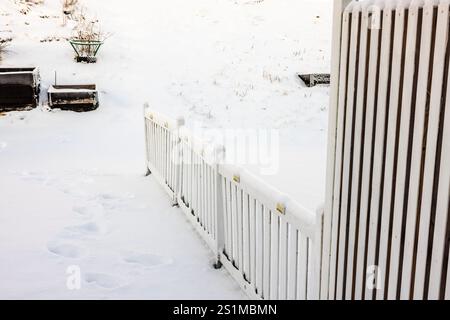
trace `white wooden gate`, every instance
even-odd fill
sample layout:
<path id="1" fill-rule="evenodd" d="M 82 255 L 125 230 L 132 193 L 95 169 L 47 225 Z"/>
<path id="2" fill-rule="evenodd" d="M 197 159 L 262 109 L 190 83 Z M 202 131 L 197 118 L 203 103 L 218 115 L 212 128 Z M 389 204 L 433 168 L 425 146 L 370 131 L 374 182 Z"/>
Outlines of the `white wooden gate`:
<path id="1" fill-rule="evenodd" d="M 322 266 L 321 299 L 450 299 L 449 240 L 450 129 L 449 40 L 449 0 L 378 0 L 353 1 L 337 0 L 335 4 L 332 74 L 327 182 L 327 196 L 324 220 L 324 237 Z"/>
<path id="2" fill-rule="evenodd" d="M 145 110 L 147 164 L 148 168 L 165 189 L 172 199 L 182 210 L 217 258 L 216 266 L 223 265 L 251 298 L 258 299 L 318 299 L 318 286 L 320 279 L 320 251 L 322 236 L 322 212 L 315 215 L 242 168 L 220 163 L 218 155 L 226 151 L 221 147 L 214 146 L 192 135 L 188 129 L 181 126 L 185 121 L 179 120 L 175 121 L 155 111 Z"/>

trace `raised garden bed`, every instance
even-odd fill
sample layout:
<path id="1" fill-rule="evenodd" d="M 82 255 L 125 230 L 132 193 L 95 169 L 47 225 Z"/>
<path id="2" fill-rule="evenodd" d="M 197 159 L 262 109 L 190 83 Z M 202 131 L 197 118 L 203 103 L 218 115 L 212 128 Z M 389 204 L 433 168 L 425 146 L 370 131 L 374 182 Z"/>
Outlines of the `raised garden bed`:
<path id="1" fill-rule="evenodd" d="M 29 68 L 0 68 L 0 111 L 6 111 L 25 110 L 34 108 L 39 104 L 40 82 L 39 69 L 34 67 Z"/>
<path id="2" fill-rule="evenodd" d="M 53 109 L 69 110 L 79 112 L 91 111 L 97 109 L 99 105 L 98 92 L 95 84 L 90 84 L 88 85 L 52 85 L 48 90 L 48 95 L 49 107 Z"/>
<path id="3" fill-rule="evenodd" d="M 330 74 L 298 74 L 299 78 L 304 82 L 307 87 L 312 87 L 317 85 L 318 84 L 330 84 Z"/>

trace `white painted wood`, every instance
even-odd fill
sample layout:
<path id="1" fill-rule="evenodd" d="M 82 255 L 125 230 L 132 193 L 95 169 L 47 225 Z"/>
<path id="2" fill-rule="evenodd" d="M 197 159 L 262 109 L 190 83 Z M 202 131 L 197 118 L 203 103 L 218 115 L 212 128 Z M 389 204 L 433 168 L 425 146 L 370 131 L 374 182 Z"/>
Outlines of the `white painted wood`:
<path id="1" fill-rule="evenodd" d="M 298 232 L 293 225 L 290 225 L 288 231 L 289 232 L 288 239 L 288 263 L 287 284 L 288 288 L 287 289 L 287 300 L 295 300 L 297 292 L 297 279 L 298 245 Z"/>
<path id="2" fill-rule="evenodd" d="M 220 260 L 220 255 L 223 251 L 225 246 L 225 240 L 226 228 L 224 207 L 224 203 L 225 199 L 223 196 L 224 193 L 222 180 L 219 174 L 216 166 L 214 182 L 215 188 L 215 211 L 216 217 L 215 232 L 216 238 L 215 236 L 216 244 L 216 253 L 218 257 L 218 260 Z"/>
<path id="3" fill-rule="evenodd" d="M 331 76 L 330 103 L 328 121 L 327 171 L 326 174 L 326 197 L 324 223 L 324 232 L 321 281 L 320 286 L 320 299 L 328 299 L 329 277 L 331 235 L 332 223 L 337 223 L 332 221 L 333 209 L 333 200 L 335 169 L 336 154 L 337 122 L 339 111 L 338 103 L 339 95 L 339 88 L 341 53 L 342 13 L 350 1 L 348 0 L 334 0 L 333 29 L 331 68 Z"/>
<path id="4" fill-rule="evenodd" d="M 403 79 L 401 74 L 402 70 L 403 40 L 404 33 L 405 12 L 404 8 L 398 6 L 395 12 L 394 39 L 392 59 L 392 68 L 390 88 L 390 95 L 388 109 L 388 121 L 385 158 L 384 181 L 382 194 L 381 235 L 380 233 L 378 256 L 378 271 L 381 277 L 376 294 L 376 299 L 384 299 L 385 291 L 385 284 L 387 273 L 387 267 L 388 249 L 390 238 L 389 234 L 391 223 L 391 208 L 393 197 L 393 182 L 395 178 L 396 163 L 395 160 L 397 133 L 398 111 L 399 101 L 401 93 L 400 83 Z"/>
<path id="5" fill-rule="evenodd" d="M 349 194 L 351 191 L 351 179 L 350 175 L 351 169 L 351 152 L 353 145 L 354 112 L 356 80 L 356 73 L 357 67 L 355 64 L 358 57 L 357 52 L 359 45 L 359 39 L 360 7 L 359 3 L 356 3 L 352 12 L 351 24 L 349 65 L 348 72 L 348 83 L 346 97 L 345 135 L 344 140 L 343 163 L 343 171 L 341 191 L 342 194 L 339 213 L 340 219 L 339 232 L 338 255 L 337 254 L 338 261 L 336 291 L 336 299 L 339 300 L 345 298 L 345 285 L 344 281 L 346 273 L 346 262 L 347 254 L 346 250 L 348 231 L 348 226 Z"/>
<path id="6" fill-rule="evenodd" d="M 308 255 L 308 247 L 307 238 L 303 235 L 299 233 L 298 240 L 298 260 L 297 289 L 297 299 L 301 300 L 305 300 L 307 296 L 307 277 Z"/>
<path id="7" fill-rule="evenodd" d="M 228 182 L 224 177 L 225 185 L 225 194 L 226 204 L 225 213 L 227 229 L 226 238 L 226 246 L 227 250 L 226 251 L 229 258 L 231 260 L 233 259 L 232 238 L 232 227 L 231 206 L 231 182 Z"/>
<path id="8" fill-rule="evenodd" d="M 357 87 L 356 100 L 355 102 L 356 106 L 354 123 L 354 141 L 352 144 L 353 154 L 349 156 L 353 158 L 352 175 L 350 178 L 352 186 L 349 207 L 348 249 L 347 254 L 346 283 L 345 299 L 349 300 L 352 299 L 353 289 L 353 280 L 356 239 L 356 230 L 357 216 L 359 213 L 359 202 L 360 190 L 359 185 L 361 173 L 361 163 L 360 161 L 362 145 L 363 116 L 365 109 L 366 75 L 366 66 L 368 65 L 367 56 L 367 46 L 369 26 L 368 19 L 368 12 L 364 2 L 360 20 L 360 33 L 358 67 L 358 77 L 355 84 Z"/>
<path id="9" fill-rule="evenodd" d="M 243 272 L 247 280 L 251 279 L 250 278 L 250 224 L 249 220 L 250 216 L 249 207 L 249 198 L 248 194 L 244 193 L 243 200 L 243 208 L 242 212 L 243 220 L 243 251 L 242 249 L 243 255 Z"/>
<path id="10" fill-rule="evenodd" d="M 270 300 L 277 300 L 278 298 L 279 272 L 279 263 L 280 259 L 279 246 L 279 235 L 280 221 L 279 217 L 276 212 L 271 212 L 271 232 L 270 239 L 271 237 L 270 250 Z"/>
<path id="11" fill-rule="evenodd" d="M 263 270 L 263 290 L 262 295 L 264 299 L 269 299 L 270 295 L 270 262 L 271 257 L 270 253 L 271 243 L 271 226 L 270 228 L 271 220 L 271 212 L 264 208 L 263 211 Z"/>
<path id="12" fill-rule="evenodd" d="M 249 217 L 250 231 L 250 246 L 250 266 L 249 279 L 252 284 L 256 287 L 256 245 L 257 241 L 256 232 L 256 202 L 251 196 L 249 205 L 250 213 L 249 211 L 250 219 Z"/>
<path id="13" fill-rule="evenodd" d="M 265 184 L 260 185 L 260 180 L 243 171 L 238 174 L 228 175 L 229 167 L 211 163 L 204 155 L 205 146 L 199 145 L 194 138 L 185 132 L 180 133 L 182 162 L 179 166 L 172 163 L 171 153 L 178 141 L 178 132 L 173 132 L 167 129 L 165 124 L 149 121 L 149 125 L 154 130 L 147 130 L 147 141 L 155 140 L 147 145 L 155 151 L 149 152 L 148 165 L 157 180 L 177 202 L 189 221 L 215 254 L 215 263 L 220 261 L 250 297 L 282 299 L 297 298 L 298 268 L 301 262 L 305 270 L 305 277 L 302 289 L 305 297 L 311 299 L 316 297 L 314 289 L 320 285 L 314 277 L 315 258 L 312 248 L 318 245 L 317 254 L 320 254 L 320 241 L 315 242 L 314 238 L 322 239 L 321 230 L 321 218 L 318 229 L 312 214 L 299 205 L 283 195 L 277 190 Z M 297 252 L 298 246 L 297 230 L 302 230 L 306 249 L 301 260 Z M 290 272 L 295 275 L 294 286 L 289 287 L 288 281 Z M 294 235 L 290 235 L 288 225 L 293 225 Z M 151 153 L 155 155 L 154 160 L 150 158 Z M 292 247 L 290 241 L 296 244 Z"/>
<path id="14" fill-rule="evenodd" d="M 387 9 L 383 15 L 382 34 L 381 47 L 379 85 L 378 90 L 378 102 L 376 118 L 375 140 L 372 179 L 372 186 L 370 210 L 369 226 L 367 252 L 367 260 L 365 270 L 369 267 L 375 265 L 377 238 L 377 234 L 379 219 L 381 181 L 383 173 L 382 169 L 384 154 L 384 139 L 386 127 L 385 120 L 387 109 L 387 103 L 388 81 L 390 72 L 391 40 L 391 31 L 393 27 L 392 22 L 392 11 Z M 365 285 L 364 299 L 368 300 L 372 299 L 373 291 Z M 364 274 L 365 278 L 368 275 Z"/>
<path id="15" fill-rule="evenodd" d="M 279 246 L 279 289 L 278 300 L 287 300 L 287 286 L 288 264 L 288 224 L 282 215 L 280 218 L 279 237 L 280 241 Z"/>
<path id="16" fill-rule="evenodd" d="M 448 11 L 445 7 L 449 4 L 438 6 L 437 19 L 436 36 L 434 53 L 432 82 L 427 134 L 423 186 L 418 244 L 415 276 L 414 295 L 414 299 L 423 299 L 425 287 L 428 249 L 429 226 L 431 222 L 433 188 L 434 180 L 437 145 L 442 92 L 442 85 L 444 73 L 445 56 L 448 32 Z"/>
<path id="17" fill-rule="evenodd" d="M 446 281 L 445 294 L 444 299 L 446 300 L 450 300 L 450 263 L 448 264 L 447 265 L 447 274 Z M 449 207 L 447 215 L 448 214 L 450 214 L 450 209 Z M 449 250 L 448 256 L 450 256 L 450 247 Z"/>
<path id="18" fill-rule="evenodd" d="M 339 222 L 340 194 L 341 187 L 342 157 L 342 148 L 344 137 L 344 130 L 345 120 L 344 116 L 346 107 L 345 102 L 347 76 L 347 63 L 349 48 L 348 44 L 350 25 L 350 16 L 349 12 L 344 12 L 342 25 L 342 48 L 340 65 L 339 94 L 339 100 L 337 108 L 339 109 L 337 124 L 336 151 L 336 156 L 334 175 L 334 188 L 333 199 L 331 234 L 330 261 L 329 270 L 328 293 L 328 298 L 333 300 L 335 298 L 336 280 L 337 256 L 338 244 Z"/>
<path id="19" fill-rule="evenodd" d="M 231 183 L 231 219 L 232 241 L 232 262 L 233 262 L 236 267 L 239 263 L 238 258 L 239 260 L 238 238 L 238 224 L 237 203 L 237 188 L 234 183 Z"/>
<path id="20" fill-rule="evenodd" d="M 400 127 L 398 148 L 397 173 L 395 187 L 395 195 L 392 228 L 392 238 L 390 258 L 387 299 L 397 299 L 397 287 L 399 274 L 401 249 L 402 242 L 401 235 L 402 235 L 404 203 L 407 190 L 405 189 L 407 176 L 408 154 L 408 145 L 410 138 L 410 129 L 412 102 L 413 95 L 414 77 L 416 66 L 416 48 L 417 30 L 419 7 L 414 3 L 409 7 L 408 18 L 408 22 L 406 36 L 405 61 L 401 110 L 400 115 Z"/>
<path id="21" fill-rule="evenodd" d="M 242 188 L 241 190 L 238 186 L 237 191 L 237 201 L 236 205 L 237 221 L 238 248 L 239 248 L 238 259 L 238 263 L 239 269 L 243 270 L 244 266 L 243 258 L 244 260 L 243 253 L 244 248 L 243 245 L 243 209 Z"/>
<path id="22" fill-rule="evenodd" d="M 440 165 L 438 189 L 436 208 L 436 214 L 434 227 L 433 244 L 430 272 L 430 281 L 428 293 L 428 299 L 436 300 L 440 298 L 440 291 L 442 274 L 444 266 L 444 260 L 446 240 L 446 231 L 449 220 L 449 205 L 450 183 L 450 96 L 450 73 L 448 69 L 443 71 L 447 73 L 447 82 L 445 108 L 443 129 L 442 151 L 441 149 Z M 442 10 L 448 10 L 448 6 Z"/>
<path id="23" fill-rule="evenodd" d="M 263 221 L 264 211 L 260 203 L 256 200 L 256 260 L 256 286 L 259 295 L 263 295 L 263 278 L 264 250 L 264 225 Z"/>
<path id="24" fill-rule="evenodd" d="M 413 144 L 411 158 L 411 170 L 409 194 L 409 199 L 407 209 L 406 227 L 404 249 L 400 299 L 410 299 L 411 293 L 410 291 L 412 278 L 413 266 L 415 254 L 415 234 L 417 220 L 418 202 L 421 174 L 422 156 L 423 141 L 425 114 L 425 109 L 427 97 L 430 54 L 431 42 L 431 36 L 433 17 L 433 5 L 430 3 L 424 6 L 421 35 L 421 48 L 419 64 L 419 72 L 416 99 L 416 105 L 415 120 L 413 134 Z"/>
<path id="25" fill-rule="evenodd" d="M 307 238 L 307 251 L 308 249 L 307 256 L 307 281 L 306 288 L 307 292 L 306 297 L 307 300 L 311 300 L 315 299 L 314 294 L 314 283 L 313 285 L 314 277 L 314 266 L 313 250 L 314 246 L 310 238 Z"/>
<path id="26" fill-rule="evenodd" d="M 365 246 L 367 239 L 367 223 L 369 216 L 369 197 L 371 178 L 372 160 L 372 147 L 374 142 L 373 131 L 375 124 L 375 98 L 378 76 L 379 65 L 378 54 L 381 49 L 380 44 L 380 31 L 377 29 L 369 30 L 370 40 L 370 47 L 368 75 L 366 111 L 365 124 L 365 132 L 363 146 L 363 158 L 362 175 L 361 196 L 359 214 L 360 215 L 358 237 L 356 260 L 355 291 L 354 298 L 358 300 L 362 300 L 364 289 L 365 267 L 364 261 L 366 250 Z"/>

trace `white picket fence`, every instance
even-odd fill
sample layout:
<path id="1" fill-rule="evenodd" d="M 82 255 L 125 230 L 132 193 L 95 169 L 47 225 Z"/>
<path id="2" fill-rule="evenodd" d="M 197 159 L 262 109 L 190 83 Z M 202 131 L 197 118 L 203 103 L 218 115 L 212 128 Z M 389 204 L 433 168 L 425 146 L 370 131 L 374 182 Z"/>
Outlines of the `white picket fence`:
<path id="1" fill-rule="evenodd" d="M 324 221 L 324 252 L 322 262 L 321 299 L 450 299 L 449 229 L 450 139 L 450 83 L 449 0 L 375 0 L 355 1 L 337 0 L 335 4 L 335 15 L 333 43 L 333 61 L 329 135 L 329 152 L 327 175 L 327 198 Z"/>
<path id="2" fill-rule="evenodd" d="M 174 203 L 178 203 L 221 262 L 252 298 L 271 299 L 450 299 L 450 71 L 450 0 L 336 0 L 333 27 L 333 48 L 331 81 L 325 214 L 315 215 L 305 210 L 245 170 L 217 163 L 215 159 L 224 150 L 195 139 L 186 129 L 179 130 L 183 122 L 171 120 L 154 112 L 146 113 L 148 166 L 172 197 Z"/>
<path id="3" fill-rule="evenodd" d="M 154 111 L 146 110 L 145 117 L 146 139 L 148 168 L 164 187 L 172 199 L 182 210 L 217 257 L 216 266 L 223 265 L 252 299 L 313 299 L 318 298 L 322 218 L 321 214 L 316 215 L 303 208 L 243 169 L 220 163 L 224 149 L 199 140 L 184 127 L 181 120 L 172 120 Z"/>

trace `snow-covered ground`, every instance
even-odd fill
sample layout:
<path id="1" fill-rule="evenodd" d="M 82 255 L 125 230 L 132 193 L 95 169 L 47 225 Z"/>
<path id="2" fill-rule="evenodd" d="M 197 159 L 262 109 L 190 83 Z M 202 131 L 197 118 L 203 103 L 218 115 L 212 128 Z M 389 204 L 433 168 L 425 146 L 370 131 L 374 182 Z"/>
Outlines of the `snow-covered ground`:
<path id="1" fill-rule="evenodd" d="M 16 0 L 0 0 L 0 36 L 14 38 L 0 64 L 4 66 L 40 66 L 43 90 L 53 83 L 55 70 L 59 84 L 93 82 L 99 86 L 101 107 L 96 111 L 84 114 L 58 111 L 49 112 L 39 108 L 29 112 L 11 112 L 0 117 L 0 298 L 243 298 L 242 294 L 226 272 L 212 270 L 209 252 L 178 210 L 171 208 L 167 198 L 152 178 L 143 178 L 145 170 L 142 106 L 145 102 L 171 116 L 183 115 L 189 124 L 217 128 L 272 128 L 280 130 L 280 170 L 276 175 L 263 177 L 282 191 L 291 195 L 301 204 L 313 210 L 323 201 L 328 95 L 328 87 L 305 88 L 296 77 L 296 72 L 328 72 L 330 54 L 331 0 L 173 0 L 157 1 L 81 0 L 88 13 L 98 17 L 105 32 L 113 34 L 100 50 L 98 64 L 90 65 L 74 63 L 72 49 L 63 38 L 69 36 L 73 25 L 62 26 L 60 0 L 47 0 L 26 14 L 19 14 Z M 83 276 L 82 291 L 66 290 L 66 267 L 79 264 Z M 45 106 L 46 99 L 44 91 L 41 100 Z"/>

